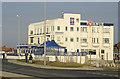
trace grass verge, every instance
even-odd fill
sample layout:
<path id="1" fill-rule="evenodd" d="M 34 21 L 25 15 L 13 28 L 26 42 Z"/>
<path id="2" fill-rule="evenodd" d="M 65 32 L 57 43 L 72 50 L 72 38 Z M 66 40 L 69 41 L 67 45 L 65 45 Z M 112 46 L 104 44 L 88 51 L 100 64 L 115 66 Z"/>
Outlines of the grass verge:
<path id="1" fill-rule="evenodd" d="M 86 64 L 81 64 L 69 62 L 63 63 L 65 62 L 58 62 L 46 61 L 46 64 L 50 66 L 63 67 L 78 67 L 89 66 Z M 40 60 L 33 60 L 33 64 L 35 64 L 44 65 L 44 61 Z M 18 59 L 18 61 L 25 62 L 25 59 Z M 28 59 L 28 61 L 29 61 L 29 60 Z"/>

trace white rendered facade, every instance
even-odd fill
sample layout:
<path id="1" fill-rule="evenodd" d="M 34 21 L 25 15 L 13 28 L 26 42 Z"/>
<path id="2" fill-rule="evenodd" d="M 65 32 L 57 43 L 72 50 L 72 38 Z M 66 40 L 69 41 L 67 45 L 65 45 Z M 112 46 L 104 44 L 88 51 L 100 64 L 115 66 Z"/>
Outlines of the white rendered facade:
<path id="1" fill-rule="evenodd" d="M 93 23 L 93 25 L 91 26 L 88 25 L 88 21 L 86 20 L 81 20 L 81 15 L 79 14 L 77 14 L 63 13 L 61 18 L 49 20 L 46 21 L 46 40 L 55 40 L 55 42 L 62 46 L 65 46 L 67 50 L 67 52 L 86 52 L 88 53 L 87 55 L 89 56 L 89 51 L 93 51 L 95 52 L 90 55 L 92 55 L 96 58 L 98 59 L 100 58 L 106 60 L 113 60 L 113 36 L 113 24 L 109 23 Z M 28 30 L 28 44 L 42 44 L 44 41 L 44 20 L 43 22 L 33 23 L 29 25 Z M 72 20 L 72 24 L 70 21 L 71 17 L 74 21 L 74 23 Z"/>

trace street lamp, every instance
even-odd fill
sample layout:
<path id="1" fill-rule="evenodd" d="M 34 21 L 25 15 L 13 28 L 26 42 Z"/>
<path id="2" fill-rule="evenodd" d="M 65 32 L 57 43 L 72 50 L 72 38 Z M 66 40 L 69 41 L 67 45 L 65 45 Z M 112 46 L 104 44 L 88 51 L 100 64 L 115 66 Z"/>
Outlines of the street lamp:
<path id="1" fill-rule="evenodd" d="M 44 65 L 46 65 L 46 0 L 44 0 Z"/>
<path id="2" fill-rule="evenodd" d="M 20 15 L 16 15 L 16 16 L 18 19 L 18 42 L 19 52 L 18 52 L 20 56 Z"/>

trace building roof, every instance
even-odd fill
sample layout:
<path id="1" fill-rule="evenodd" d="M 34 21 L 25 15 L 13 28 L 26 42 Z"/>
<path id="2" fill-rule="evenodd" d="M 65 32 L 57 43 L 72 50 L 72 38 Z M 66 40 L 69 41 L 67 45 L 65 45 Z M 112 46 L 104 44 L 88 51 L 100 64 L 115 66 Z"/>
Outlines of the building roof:
<path id="1" fill-rule="evenodd" d="M 8 52 L 12 52 L 14 50 L 15 52 L 14 48 L 7 48 L 6 46 L 2 46 L 2 51 Z"/>

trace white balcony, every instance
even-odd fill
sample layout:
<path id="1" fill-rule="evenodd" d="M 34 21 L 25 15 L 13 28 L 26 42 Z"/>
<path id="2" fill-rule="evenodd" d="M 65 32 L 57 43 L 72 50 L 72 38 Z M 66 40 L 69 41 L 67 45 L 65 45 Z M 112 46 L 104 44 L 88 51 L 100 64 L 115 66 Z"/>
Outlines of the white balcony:
<path id="1" fill-rule="evenodd" d="M 109 47 L 111 45 L 108 43 L 104 43 L 103 46 L 105 47 Z"/>
<path id="2" fill-rule="evenodd" d="M 81 42 L 81 46 L 85 47 L 89 45 L 88 44 L 86 41 L 85 43 Z"/>
<path id="3" fill-rule="evenodd" d="M 94 48 L 95 47 L 98 47 L 99 45 L 99 43 L 93 43 Z"/>

